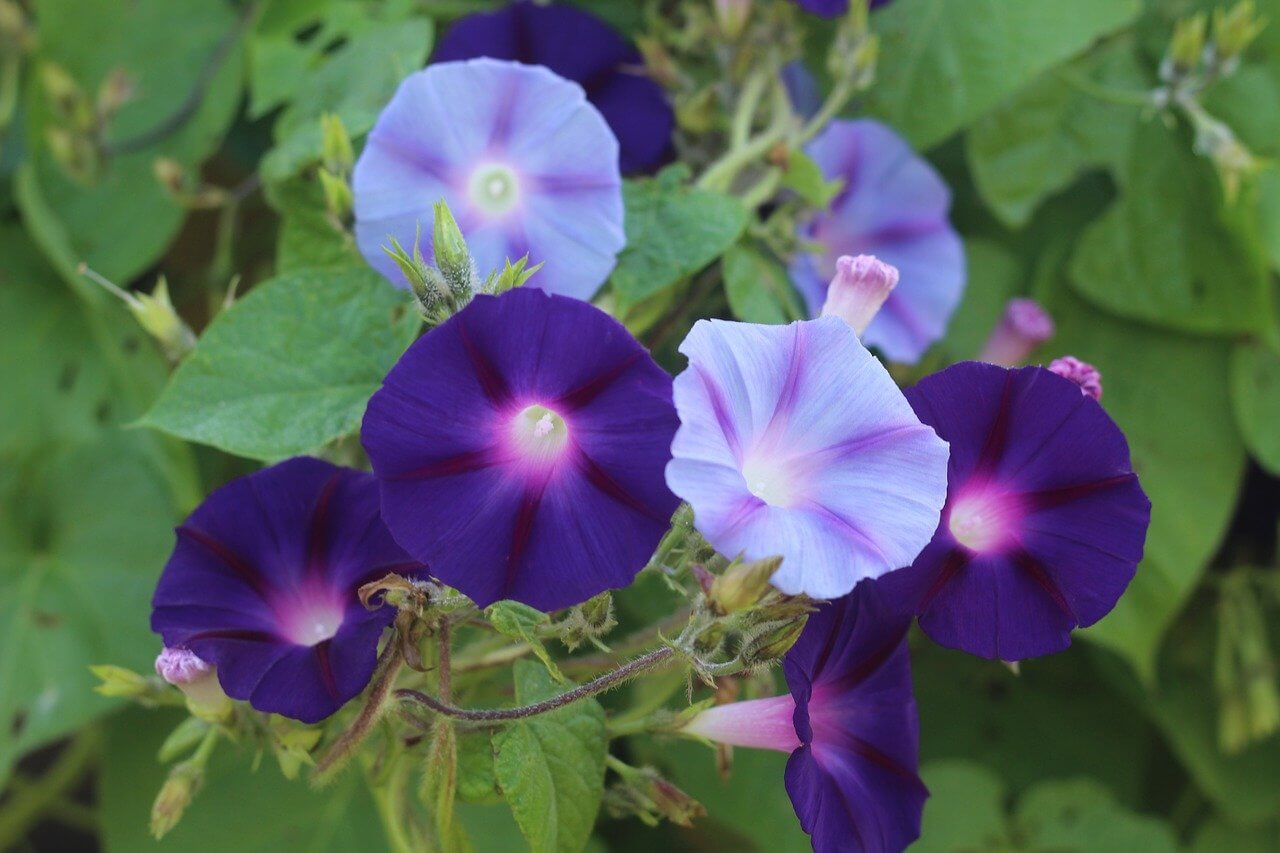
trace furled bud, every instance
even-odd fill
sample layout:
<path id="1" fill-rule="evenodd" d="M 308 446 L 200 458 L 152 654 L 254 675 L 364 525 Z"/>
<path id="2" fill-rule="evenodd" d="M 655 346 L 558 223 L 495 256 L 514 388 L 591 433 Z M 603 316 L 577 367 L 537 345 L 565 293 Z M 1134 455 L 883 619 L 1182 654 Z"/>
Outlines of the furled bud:
<path id="1" fill-rule="evenodd" d="M 753 0 L 712 0 L 717 24 L 724 36 L 731 40 L 735 40 L 743 31 L 752 11 Z"/>
<path id="2" fill-rule="evenodd" d="M 1051 338 L 1054 332 L 1054 324 L 1047 312 L 1034 300 L 1027 298 L 1011 299 L 1000 321 L 988 340 L 979 356 L 980 360 L 1006 367 L 1013 367 L 1023 363 L 1035 348 Z"/>
<path id="3" fill-rule="evenodd" d="M 882 262 L 870 255 L 860 255 L 855 257 L 843 256 L 836 261 L 837 272 L 830 284 L 822 311 L 822 316 L 836 316 L 841 318 L 861 337 L 900 280 L 897 267 Z"/>
<path id="4" fill-rule="evenodd" d="M 1052 361 L 1047 368 L 1054 373 L 1076 383 L 1080 388 L 1082 393 L 1096 400 L 1100 400 L 1102 393 L 1101 373 L 1092 365 L 1068 355 Z"/>
<path id="5" fill-rule="evenodd" d="M 128 72 L 121 68 L 114 68 L 107 76 L 99 86 L 96 101 L 96 108 L 99 118 L 103 121 L 109 121 L 121 108 L 136 96 L 136 81 Z"/>
<path id="6" fill-rule="evenodd" d="M 575 649 L 584 642 L 590 642 L 603 649 L 607 649 L 600 639 L 616 626 L 611 592 L 606 591 L 571 609 L 569 613 L 559 624 L 560 640 L 571 650 Z"/>
<path id="7" fill-rule="evenodd" d="M 340 117 L 333 113 L 326 113 L 321 116 L 322 142 L 322 163 L 324 168 L 335 176 L 344 177 L 349 176 L 354 164 L 354 155 L 351 139 Z"/>
<path id="8" fill-rule="evenodd" d="M 1162 79 L 1166 82 L 1174 82 L 1192 73 L 1198 66 L 1203 55 L 1206 41 L 1207 17 L 1203 12 L 1180 20 L 1175 25 L 1174 32 L 1160 71 Z"/>
<path id="9" fill-rule="evenodd" d="M 202 762 L 188 761 L 177 765 L 172 769 L 155 800 L 152 809 L 150 823 L 151 832 L 157 840 L 161 839 L 177 825 L 203 781 L 204 769 Z"/>
<path id="10" fill-rule="evenodd" d="M 481 289 L 486 294 L 499 295 L 517 287 L 523 286 L 545 264 L 539 263 L 532 267 L 528 266 L 528 257 L 527 254 L 514 263 L 507 259 L 502 270 L 491 273 Z"/>
<path id="11" fill-rule="evenodd" d="M 90 667 L 91 673 L 101 681 L 94 689 L 101 695 L 109 697 L 142 698 L 151 693 L 151 685 L 145 677 L 131 670 L 112 665 L 98 665 Z"/>
<path id="12" fill-rule="evenodd" d="M 62 66 L 47 62 L 40 66 L 40 80 L 46 95 L 47 101 L 54 116 L 61 122 L 69 126 L 73 131 L 88 132 L 95 128 L 96 118 L 93 108 L 81 87 Z"/>
<path id="13" fill-rule="evenodd" d="M 435 265 L 442 275 L 455 299 L 464 305 L 476 291 L 479 283 L 474 263 L 463 235 L 447 203 L 442 199 L 434 204 L 433 247 Z"/>
<path id="14" fill-rule="evenodd" d="M 607 800 L 610 811 L 616 817 L 636 817 L 652 827 L 663 818 L 681 827 L 691 827 L 694 819 L 705 816 L 706 811 L 702 804 L 665 778 L 652 767 L 633 767 L 611 757 L 608 766 L 619 776 L 619 782 L 611 788 Z"/>
<path id="15" fill-rule="evenodd" d="M 166 279 L 161 276 L 151 294 L 124 290 L 82 263 L 79 272 L 121 299 L 142 328 L 158 342 L 166 356 L 172 363 L 177 363 L 196 346 L 196 336 L 177 312 L 170 299 Z"/>
<path id="16" fill-rule="evenodd" d="M 806 619 L 790 619 L 766 622 L 757 626 L 743 638 L 738 657 L 746 667 L 753 667 L 774 662 L 782 658 L 797 640 L 806 623 Z"/>
<path id="17" fill-rule="evenodd" d="M 322 168 L 317 173 L 321 186 L 325 202 L 326 209 L 330 215 L 341 223 L 347 222 L 352 214 L 354 202 L 352 190 L 346 178 Z"/>
<path id="18" fill-rule="evenodd" d="M 225 721 L 231 712 L 232 705 L 217 679 L 215 668 L 187 649 L 165 647 L 157 658 L 155 664 L 156 671 L 164 680 L 180 689 L 186 697 L 189 710 L 196 716 L 211 722 Z"/>
<path id="19" fill-rule="evenodd" d="M 1215 167 L 1223 186 L 1224 199 L 1230 204 L 1237 198 L 1242 182 L 1262 170 L 1264 165 L 1239 139 L 1230 126 L 1208 114 L 1198 103 L 1191 102 L 1186 107 L 1195 131 L 1193 147 L 1196 153 L 1209 159 Z"/>
<path id="20" fill-rule="evenodd" d="M 763 596 L 771 590 L 770 581 L 782 564 L 783 557 L 777 556 L 758 560 L 732 564 L 713 581 L 708 599 L 711 610 L 720 616 L 740 611 L 757 604 Z"/>
<path id="21" fill-rule="evenodd" d="M 87 135 L 71 131 L 64 127 L 50 126 L 44 130 L 45 141 L 54 160 L 71 179 L 84 183 L 90 181 L 98 174 L 99 152 Z"/>
<path id="22" fill-rule="evenodd" d="M 420 229 L 415 235 L 411 253 L 404 248 L 394 236 L 389 236 L 389 244 L 381 248 L 396 264 L 404 275 L 411 288 L 422 316 L 430 323 L 437 324 L 447 318 L 451 312 L 449 308 L 451 301 L 448 285 L 439 271 L 427 264 L 420 250 Z"/>
<path id="23" fill-rule="evenodd" d="M 1235 63 L 1239 57 L 1267 26 L 1266 19 L 1258 15 L 1254 0 L 1242 0 L 1229 10 L 1215 9 L 1214 13 L 1213 40 L 1214 51 L 1220 60 L 1227 63 Z"/>

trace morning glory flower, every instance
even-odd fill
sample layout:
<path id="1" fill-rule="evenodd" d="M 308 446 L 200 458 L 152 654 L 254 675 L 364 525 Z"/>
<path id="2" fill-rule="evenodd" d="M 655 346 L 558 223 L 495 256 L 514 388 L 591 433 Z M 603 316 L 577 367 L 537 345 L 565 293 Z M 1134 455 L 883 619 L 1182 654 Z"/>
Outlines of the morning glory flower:
<path id="1" fill-rule="evenodd" d="M 907 640 L 910 618 L 895 615 L 885 606 L 874 581 L 863 581 L 850 595 L 826 604 L 813 613 L 797 641 L 783 661 L 789 695 L 720 705 L 703 711 L 681 730 L 685 733 L 736 746 L 772 749 L 790 753 L 784 783 L 794 808 L 816 851 L 900 851 L 919 836 L 922 811 L 928 792 L 918 775 L 918 716 L 913 694 Z"/>
<path id="2" fill-rule="evenodd" d="M 931 165 L 913 152 L 907 143 L 886 126 L 873 120 L 833 121 L 806 149 L 828 178 L 845 184 L 830 206 L 801 227 L 801 236 L 823 247 L 819 254 L 800 253 L 790 268 L 792 278 L 814 316 L 820 314 L 839 256 L 873 255 L 900 271 L 900 282 L 864 335 L 866 345 L 879 348 L 890 360 L 913 363 L 943 334 L 964 290 L 966 272 L 963 245 L 949 221 L 950 191 Z"/>
<path id="3" fill-rule="evenodd" d="M 644 62 L 640 52 L 619 33 L 593 15 L 576 7 L 518 2 L 496 11 L 472 13 L 453 24 L 438 45 L 433 59 L 438 62 L 487 57 L 543 66 L 584 88 L 588 100 L 598 109 L 619 141 L 621 171 L 628 173 L 654 168 L 668 153 L 675 115 L 661 88 L 643 73 Z"/>
<path id="4" fill-rule="evenodd" d="M 156 668 L 171 683 L 190 683 L 212 666 L 225 693 L 258 709 L 311 723 L 324 719 L 365 688 L 374 669 L 379 638 L 394 616 L 393 607 L 366 610 L 356 594 L 361 586 L 393 572 L 412 575 L 421 571 L 394 542 L 379 519 L 377 483 L 370 475 L 309 458 L 295 458 L 232 481 L 213 492 L 177 530 L 177 541 L 153 596 L 152 629 L 160 634 L 167 648 Z"/>
<path id="5" fill-rule="evenodd" d="M 1110 611 L 1131 580 L 1142 556 L 1151 507 L 1133 470 L 1125 436 L 1097 402 L 1073 382 L 1041 367 L 1013 369 L 966 361 L 925 379 L 905 393 L 919 416 L 951 444 L 948 498 L 936 536 L 911 567 L 887 575 L 880 583 L 886 597 L 918 615 L 922 629 L 938 643 L 983 657 L 1014 661 L 1061 651 L 1070 644 L 1070 631 L 1096 622 Z"/>
<path id="6" fill-rule="evenodd" d="M 932 537 L 946 493 L 947 446 L 929 427 L 922 425 L 883 366 L 862 346 L 853 330 L 836 316 L 782 326 L 747 324 L 716 320 L 698 322 L 680 347 L 690 364 L 675 380 L 675 403 L 681 420 L 666 477 L 671 490 L 692 505 L 698 530 L 722 553 L 754 560 L 781 554 L 784 560 L 772 583 L 785 593 L 831 599 L 848 593 L 860 579 L 878 576 L 911 563 Z"/>
<path id="7" fill-rule="evenodd" d="M 482 275 L 528 253 L 530 264 L 546 263 L 532 283 L 548 291 L 587 299 L 605 282 L 625 241 L 617 141 L 598 111 L 587 102 L 582 88 L 542 67 L 489 59 L 435 64 L 406 78 L 376 122 L 353 173 L 356 242 L 369 263 L 399 287 L 409 287 L 401 270 L 383 250 L 392 238 L 410 248 L 419 235 L 432 233 L 434 203 L 445 199 L 455 216 Z"/>
<path id="8" fill-rule="evenodd" d="M 432 574 L 484 606 L 511 598 L 544 611 L 569 607 L 608 589 L 628 585 L 654 551 L 679 503 L 662 479 L 677 421 L 671 398 L 671 379 L 619 322 L 587 303 L 522 287 L 498 297 L 482 295 L 409 348 L 371 399 L 363 422 L 362 441 L 381 485 L 383 515 L 397 541 L 412 555 L 430 566 Z"/>
<path id="9" fill-rule="evenodd" d="M 829 18 L 834 18 L 844 14 L 849 10 L 850 0 L 792 0 L 798 5 L 810 13 Z M 870 0 L 869 8 L 873 9 L 887 4 L 891 0 Z"/>

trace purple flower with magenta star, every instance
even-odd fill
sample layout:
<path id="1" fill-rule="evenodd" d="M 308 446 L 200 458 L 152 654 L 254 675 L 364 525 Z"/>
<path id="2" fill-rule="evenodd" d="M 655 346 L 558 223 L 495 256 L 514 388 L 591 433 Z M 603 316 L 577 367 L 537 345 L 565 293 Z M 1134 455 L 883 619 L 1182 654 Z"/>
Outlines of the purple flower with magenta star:
<path id="1" fill-rule="evenodd" d="M 900 851 L 919 836 L 923 806 L 929 793 L 918 776 L 918 716 L 913 694 L 907 640 L 910 617 L 895 615 L 883 602 L 875 581 L 862 581 L 850 595 L 825 604 L 813 613 L 796 643 L 783 660 L 789 694 L 717 706 L 701 712 L 681 731 L 731 745 L 790 752 L 784 783 L 803 829 L 810 834 L 815 851 Z"/>
<path id="2" fill-rule="evenodd" d="M 643 74 L 644 62 L 640 52 L 619 33 L 587 11 L 564 5 L 541 5 L 525 1 L 495 11 L 470 14 L 453 24 L 437 46 L 434 58 L 438 63 L 484 57 L 545 66 L 555 73 L 582 86 L 589 101 L 597 108 L 619 140 L 621 171 L 628 173 L 652 169 L 668 154 L 675 114 L 660 86 Z"/>
<path id="3" fill-rule="evenodd" d="M 395 613 L 391 606 L 368 611 L 358 599 L 358 588 L 391 572 L 413 575 L 422 571 L 394 542 L 379 518 L 377 484 L 372 476 L 309 458 L 295 458 L 233 481 L 213 492 L 177 530 L 177 542 L 153 596 L 152 629 L 161 635 L 167 649 L 156 666 L 170 682 L 185 683 L 213 667 L 225 693 L 258 709 L 311 723 L 324 719 L 365 688 L 375 667 L 378 640 Z"/>
<path id="4" fill-rule="evenodd" d="M 1151 506 L 1134 473 L 1125 436 L 1099 404 L 1076 383 L 1041 367 L 1012 369 L 966 361 L 926 378 L 905 393 L 919 416 L 951 444 L 948 498 L 936 536 L 911 567 L 887 575 L 880 583 L 886 597 L 918 615 L 922 629 L 938 643 L 984 657 L 1013 661 L 1058 652 L 1068 647 L 1072 629 L 1093 624 L 1110 612 L 1132 578 L 1143 553 Z"/>
<path id="5" fill-rule="evenodd" d="M 617 141 L 598 111 L 587 101 L 582 88 L 542 67 L 489 59 L 435 64 L 406 78 L 380 116 L 354 169 L 353 186 L 357 243 L 368 262 L 399 287 L 408 287 L 402 272 L 383 249 L 394 238 L 407 247 L 432 230 L 433 204 L 442 199 L 448 202 L 482 275 L 527 254 L 531 264 L 546 263 L 533 282 L 545 290 L 584 299 L 591 297 L 609 275 L 625 239 Z"/>
<path id="6" fill-rule="evenodd" d="M 837 316 L 783 326 L 757 325 L 714 320 L 698 322 L 680 347 L 690 364 L 675 380 L 675 400 L 681 422 L 666 475 L 672 490 L 692 505 L 698 530 L 722 553 L 756 559 L 780 554 L 784 560 L 772 583 L 783 592 L 828 599 L 844 595 L 861 579 L 878 576 L 911 563 L 932 537 L 946 493 L 947 445 L 921 423 L 883 366 L 862 346 L 853 330 Z"/>
<path id="7" fill-rule="evenodd" d="M 521 287 L 498 297 L 482 295 L 409 348 L 368 404 L 361 437 L 381 485 L 383 515 L 393 534 L 411 555 L 429 565 L 432 574 L 484 606 L 501 599 L 513 599 L 546 611 L 577 604 L 605 590 L 628 585 L 654 551 L 679 503 L 662 479 L 677 421 L 671 398 L 671 379 L 619 322 L 584 302 Z"/>
<path id="8" fill-rule="evenodd" d="M 943 334 L 964 290 L 966 271 L 963 244 L 949 221 L 950 191 L 931 165 L 913 152 L 908 144 L 884 124 L 871 120 L 833 121 L 806 149 L 829 180 L 841 180 L 844 186 L 827 210 L 820 212 L 802 227 L 801 236 L 822 246 L 820 254 L 800 254 L 791 266 L 791 276 L 815 317 L 822 311 L 828 285 L 836 274 L 840 256 L 872 255 L 899 270 L 900 281 L 862 338 L 867 345 L 879 348 L 891 361 L 914 362 Z"/>

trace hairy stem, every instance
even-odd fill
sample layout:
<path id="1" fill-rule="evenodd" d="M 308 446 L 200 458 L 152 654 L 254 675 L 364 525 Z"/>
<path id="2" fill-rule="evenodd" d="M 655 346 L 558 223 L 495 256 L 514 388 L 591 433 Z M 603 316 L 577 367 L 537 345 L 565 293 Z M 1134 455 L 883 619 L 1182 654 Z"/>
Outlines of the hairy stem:
<path id="1" fill-rule="evenodd" d="M 316 764 L 313 779 L 314 783 L 321 784 L 337 769 L 342 767 L 371 732 L 381 713 L 404 662 L 399 652 L 398 637 L 392 636 L 387 642 L 377 664 L 367 700 L 359 715 L 349 728 L 345 730 Z"/>
<path id="2" fill-rule="evenodd" d="M 600 693 L 667 662 L 676 654 L 672 647 L 664 646 L 631 661 L 589 682 L 550 699 L 514 708 L 488 709 L 467 709 L 456 707 L 419 691 L 411 689 L 396 690 L 396 697 L 407 702 L 423 706 L 437 713 L 456 719 L 473 722 L 501 722 L 521 719 L 553 711 L 577 701 Z"/>

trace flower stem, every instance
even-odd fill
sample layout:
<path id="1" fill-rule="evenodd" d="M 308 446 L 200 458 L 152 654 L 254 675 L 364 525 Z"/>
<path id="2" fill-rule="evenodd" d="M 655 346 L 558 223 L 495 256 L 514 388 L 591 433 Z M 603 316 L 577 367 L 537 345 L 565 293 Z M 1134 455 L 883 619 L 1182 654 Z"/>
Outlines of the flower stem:
<path id="1" fill-rule="evenodd" d="M 675 656 L 675 649 L 666 645 L 631 661 L 587 683 L 552 698 L 527 705 L 511 708 L 489 709 L 461 709 L 415 689 L 397 689 L 396 696 L 401 700 L 420 705 L 448 717 L 473 722 L 500 722 L 516 720 L 551 712 L 577 701 L 605 691 L 643 673 L 666 663 Z"/>
<path id="2" fill-rule="evenodd" d="M 342 733 L 325 754 L 316 764 L 312 783 L 322 784 L 338 769 L 342 767 L 371 732 L 378 719 L 404 662 L 396 636 L 392 636 L 387 642 L 379 659 L 366 703 L 352 725 Z"/>

